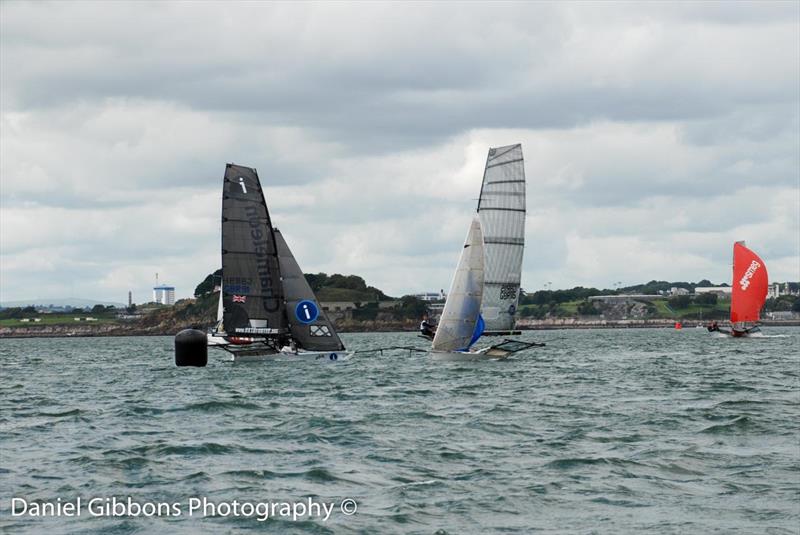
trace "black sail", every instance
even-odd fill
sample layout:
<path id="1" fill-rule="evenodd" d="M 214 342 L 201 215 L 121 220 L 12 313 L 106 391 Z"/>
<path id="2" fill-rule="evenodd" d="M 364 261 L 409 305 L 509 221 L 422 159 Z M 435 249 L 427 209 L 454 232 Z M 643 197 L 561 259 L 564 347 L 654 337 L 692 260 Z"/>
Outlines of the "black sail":
<path id="1" fill-rule="evenodd" d="M 271 222 L 262 189 L 255 169 L 227 163 L 224 180 L 222 210 L 222 265 L 223 328 L 228 335 L 263 336 L 284 333 L 287 327 L 277 250 Z"/>
<path id="2" fill-rule="evenodd" d="M 282 279 L 287 318 L 291 334 L 301 348 L 311 351 L 339 351 L 344 350 L 344 346 L 330 321 L 317 300 L 315 295 L 287 244 L 279 230 L 275 229 L 274 234 L 276 241 Z"/>

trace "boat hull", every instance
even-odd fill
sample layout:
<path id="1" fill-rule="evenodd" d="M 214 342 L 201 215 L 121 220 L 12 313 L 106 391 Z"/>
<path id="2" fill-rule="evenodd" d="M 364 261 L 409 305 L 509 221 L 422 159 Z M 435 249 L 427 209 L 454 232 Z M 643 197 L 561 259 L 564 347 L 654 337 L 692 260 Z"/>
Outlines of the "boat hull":
<path id="1" fill-rule="evenodd" d="M 352 353 L 345 351 L 310 351 L 300 350 L 295 352 L 286 347 L 280 350 L 259 340 L 248 341 L 241 338 L 238 343 L 233 343 L 227 338 L 208 332 L 207 337 L 208 347 L 222 349 L 229 353 L 233 362 L 258 362 L 272 360 L 280 360 L 295 361 L 299 359 L 326 362 L 335 362 L 347 360 L 351 357 Z"/>
<path id="2" fill-rule="evenodd" d="M 298 361 L 298 360 L 329 363 L 334 363 L 349 360 L 351 353 L 346 351 L 300 351 L 296 353 L 290 352 L 280 352 L 248 353 L 245 351 L 231 352 L 233 362 L 254 362 L 277 361 Z"/>
<path id="3" fill-rule="evenodd" d="M 759 326 L 755 326 L 745 330 L 732 329 L 729 336 L 736 338 L 742 338 L 749 337 L 753 335 L 761 333 Z"/>
<path id="4" fill-rule="evenodd" d="M 452 361 L 456 362 L 461 361 L 503 360 L 509 355 L 500 355 L 492 354 L 491 348 L 484 348 L 477 351 L 454 352 L 430 350 L 430 355 L 433 360 L 442 361 Z"/>
<path id="5" fill-rule="evenodd" d="M 713 334 L 724 337 L 739 338 L 747 338 L 756 335 L 761 336 L 761 331 L 759 326 L 754 326 L 744 330 L 721 328 L 709 328 L 708 330 Z"/>

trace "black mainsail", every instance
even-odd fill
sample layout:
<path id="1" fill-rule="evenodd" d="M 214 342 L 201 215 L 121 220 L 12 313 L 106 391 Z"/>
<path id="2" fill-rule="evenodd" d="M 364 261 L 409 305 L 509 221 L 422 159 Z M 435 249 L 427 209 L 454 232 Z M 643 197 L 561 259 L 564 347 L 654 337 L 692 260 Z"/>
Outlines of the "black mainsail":
<path id="1" fill-rule="evenodd" d="M 345 349 L 333 326 L 317 300 L 315 295 L 287 244 L 279 230 L 275 228 L 274 233 L 277 249 L 285 302 L 285 310 L 292 338 L 296 340 L 299 347 L 311 351 L 341 351 Z"/>
<path id="2" fill-rule="evenodd" d="M 258 337 L 277 335 L 286 332 L 287 326 L 284 301 L 275 236 L 259 179 L 255 169 L 227 163 L 224 180 L 222 210 L 222 278 L 223 328 L 227 335 Z"/>

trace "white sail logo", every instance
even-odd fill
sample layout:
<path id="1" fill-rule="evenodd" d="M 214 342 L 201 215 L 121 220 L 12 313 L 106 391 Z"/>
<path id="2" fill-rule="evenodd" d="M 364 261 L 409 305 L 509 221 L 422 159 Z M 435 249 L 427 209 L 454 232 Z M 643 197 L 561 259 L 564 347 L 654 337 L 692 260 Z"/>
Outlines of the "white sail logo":
<path id="1" fill-rule="evenodd" d="M 242 189 L 243 193 L 247 193 L 246 185 L 245 184 L 244 177 L 239 177 L 239 183 Z"/>
<path id="2" fill-rule="evenodd" d="M 750 280 L 754 275 L 757 270 L 761 267 L 761 264 L 754 260 L 753 260 L 748 268 L 742 277 L 739 282 L 741 290 L 746 291 L 750 284 Z"/>

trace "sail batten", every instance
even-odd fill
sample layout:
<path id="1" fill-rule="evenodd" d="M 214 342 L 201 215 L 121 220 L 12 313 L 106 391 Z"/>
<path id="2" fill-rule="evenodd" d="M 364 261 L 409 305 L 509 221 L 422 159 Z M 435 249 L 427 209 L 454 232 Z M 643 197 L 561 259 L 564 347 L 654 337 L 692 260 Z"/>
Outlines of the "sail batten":
<path id="1" fill-rule="evenodd" d="M 524 233 L 526 206 L 526 196 L 524 162 L 521 145 L 517 144 L 501 147 L 491 148 L 488 153 L 478 207 L 485 248 L 486 263 L 485 284 L 482 307 L 482 315 L 485 321 L 487 331 L 506 331 L 514 328 L 521 278 L 521 271 L 525 240 Z"/>

